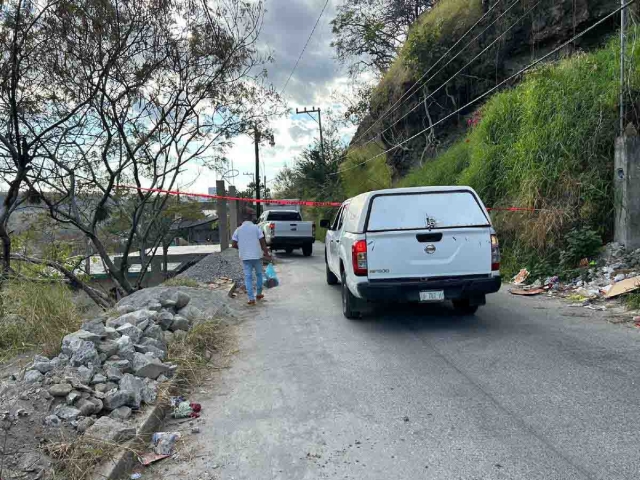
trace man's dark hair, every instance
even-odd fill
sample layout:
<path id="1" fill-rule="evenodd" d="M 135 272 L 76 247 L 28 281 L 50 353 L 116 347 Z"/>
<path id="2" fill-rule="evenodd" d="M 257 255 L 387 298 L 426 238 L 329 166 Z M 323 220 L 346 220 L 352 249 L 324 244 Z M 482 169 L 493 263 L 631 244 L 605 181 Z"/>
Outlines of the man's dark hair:
<path id="1" fill-rule="evenodd" d="M 253 213 L 245 211 L 244 211 L 242 215 L 242 221 L 249 221 L 254 222 L 254 217 Z"/>

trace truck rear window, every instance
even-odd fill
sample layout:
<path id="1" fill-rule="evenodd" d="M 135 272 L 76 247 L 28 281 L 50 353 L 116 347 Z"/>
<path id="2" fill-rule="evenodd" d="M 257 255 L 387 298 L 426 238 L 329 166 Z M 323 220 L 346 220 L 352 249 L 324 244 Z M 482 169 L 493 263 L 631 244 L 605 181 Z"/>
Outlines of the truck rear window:
<path id="1" fill-rule="evenodd" d="M 267 221 L 302 221 L 301 215 L 297 212 L 280 211 L 280 212 L 277 211 L 268 213 Z"/>
<path id="2" fill-rule="evenodd" d="M 431 228 L 443 228 L 475 226 L 488 226 L 490 222 L 474 196 L 471 192 L 463 191 L 389 195 L 377 196 L 372 200 L 367 227 L 367 231 L 402 230 L 413 230 Z"/>

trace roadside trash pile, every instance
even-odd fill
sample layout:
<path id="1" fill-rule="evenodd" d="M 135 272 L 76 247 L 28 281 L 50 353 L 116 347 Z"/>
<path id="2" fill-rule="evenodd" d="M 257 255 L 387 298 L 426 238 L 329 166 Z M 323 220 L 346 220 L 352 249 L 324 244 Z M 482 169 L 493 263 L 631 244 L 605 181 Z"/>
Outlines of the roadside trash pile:
<path id="1" fill-rule="evenodd" d="M 620 244 L 612 243 L 607 245 L 601 255 L 596 260 L 583 259 L 580 263 L 580 275 L 568 282 L 561 282 L 558 276 L 549 277 L 542 279 L 532 279 L 527 269 L 522 269 L 513 279 L 513 284 L 517 287 L 510 290 L 513 295 L 533 296 L 545 293 L 551 296 L 560 296 L 576 302 L 571 306 L 582 306 L 593 309 L 600 310 L 606 310 L 605 305 L 593 306 L 600 300 L 613 299 L 640 290 L 640 249 L 628 252 Z"/>
<path id="2" fill-rule="evenodd" d="M 156 403 L 159 385 L 169 380 L 177 370 L 177 366 L 166 362 L 168 344 L 186 337 L 193 324 L 204 318 L 203 312 L 190 304 L 191 297 L 183 291 L 166 289 L 162 295 L 152 300 L 146 299 L 143 306 L 127 304 L 117 306 L 114 311 L 83 323 L 81 329 L 64 337 L 60 355 L 50 359 L 36 354 L 24 373 L 16 373 L 0 385 L 0 410 L 5 410 L 3 427 L 7 432 L 9 451 L 21 451 L 21 447 L 31 439 L 32 443 L 46 443 L 47 439 L 60 437 L 63 432 L 72 435 L 84 434 L 88 438 L 111 443 L 122 443 L 136 437 L 135 413 L 144 406 Z M 4 478 L 47 478 L 45 472 L 48 467 L 46 457 L 38 452 L 39 457 L 26 459 L 19 453 L 4 456 Z M 189 405 L 189 414 L 196 412 L 196 405 Z"/>
<path id="3" fill-rule="evenodd" d="M 177 443 L 183 436 L 182 431 L 155 432 L 152 436 L 149 451 L 137 457 L 141 467 L 147 467 L 161 460 L 172 457 L 176 454 L 176 447 Z M 170 398 L 170 404 L 172 411 L 171 418 L 175 420 L 183 420 L 183 422 L 173 422 L 167 426 L 171 427 L 181 424 L 187 419 L 188 421 L 200 418 L 202 408 L 199 403 L 191 402 L 180 396 Z M 142 470 L 132 472 L 131 478 L 142 478 Z M 192 434 L 200 433 L 200 427 L 194 427 L 190 429 Z"/>

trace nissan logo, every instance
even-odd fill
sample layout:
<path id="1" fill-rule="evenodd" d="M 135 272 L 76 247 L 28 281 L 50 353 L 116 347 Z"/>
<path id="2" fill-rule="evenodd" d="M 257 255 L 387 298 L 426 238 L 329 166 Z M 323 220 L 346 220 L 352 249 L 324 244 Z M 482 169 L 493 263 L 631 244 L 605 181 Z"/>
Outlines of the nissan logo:
<path id="1" fill-rule="evenodd" d="M 432 254 L 436 252 L 436 248 L 433 244 L 426 246 L 424 250 L 427 254 Z"/>

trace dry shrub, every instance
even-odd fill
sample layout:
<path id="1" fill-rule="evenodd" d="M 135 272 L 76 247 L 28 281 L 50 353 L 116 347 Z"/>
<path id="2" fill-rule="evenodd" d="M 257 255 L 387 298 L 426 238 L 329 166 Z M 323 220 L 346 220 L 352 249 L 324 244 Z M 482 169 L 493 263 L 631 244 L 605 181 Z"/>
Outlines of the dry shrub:
<path id="1" fill-rule="evenodd" d="M 206 379 L 212 370 L 224 368 L 224 366 L 211 366 L 211 359 L 215 356 L 227 356 L 232 348 L 227 331 L 228 327 L 218 320 L 212 319 L 195 325 L 183 340 L 174 341 L 170 344 L 168 353 L 169 361 L 176 363 L 179 367 L 177 375 L 179 379 L 191 385 L 196 385 Z"/>
<path id="2" fill-rule="evenodd" d="M 100 464 L 113 458 L 119 446 L 115 444 L 90 439 L 83 436 L 76 439 L 67 441 L 63 440 L 45 444 L 43 448 L 44 452 L 52 459 L 54 475 L 54 480 L 85 480 L 91 478 L 95 466 Z"/>

